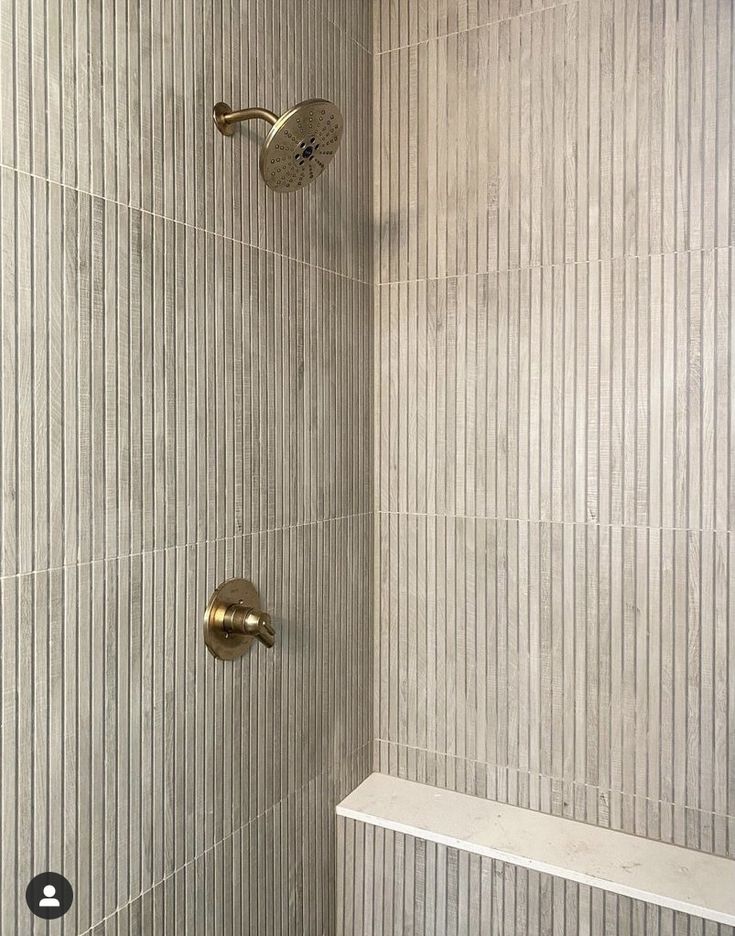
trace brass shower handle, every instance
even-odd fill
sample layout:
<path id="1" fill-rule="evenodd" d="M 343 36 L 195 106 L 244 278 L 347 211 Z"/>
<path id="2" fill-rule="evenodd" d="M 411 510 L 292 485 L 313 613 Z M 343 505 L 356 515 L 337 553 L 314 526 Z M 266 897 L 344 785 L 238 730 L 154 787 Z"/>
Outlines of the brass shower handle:
<path id="1" fill-rule="evenodd" d="M 219 659 L 231 660 L 243 655 L 255 638 L 268 648 L 275 645 L 275 631 L 269 614 L 260 609 L 260 601 L 257 591 L 252 583 L 242 579 L 232 579 L 220 585 L 214 592 L 211 597 L 204 615 L 204 636 L 206 645 L 212 654 Z"/>
<path id="2" fill-rule="evenodd" d="M 270 615 L 265 612 L 252 608 L 245 608 L 239 605 L 227 606 L 223 616 L 223 627 L 229 637 L 236 635 L 248 635 L 256 638 L 269 648 L 275 644 L 275 631 L 272 625 Z"/>

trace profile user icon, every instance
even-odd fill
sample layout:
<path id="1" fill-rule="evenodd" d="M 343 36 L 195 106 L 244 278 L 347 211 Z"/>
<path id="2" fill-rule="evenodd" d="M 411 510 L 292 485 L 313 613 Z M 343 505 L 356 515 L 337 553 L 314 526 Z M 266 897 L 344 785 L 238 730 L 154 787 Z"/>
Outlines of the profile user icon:
<path id="1" fill-rule="evenodd" d="M 73 903 L 74 893 L 71 883 L 60 873 L 51 871 L 44 871 L 33 878 L 29 883 L 26 889 L 26 903 L 31 913 L 35 916 L 47 920 L 58 919 L 69 911 Z"/>
<path id="2" fill-rule="evenodd" d="M 47 884 L 43 888 L 44 897 L 39 902 L 39 907 L 52 907 L 56 908 L 60 907 L 60 902 L 56 895 L 56 890 L 55 886 L 51 884 Z"/>

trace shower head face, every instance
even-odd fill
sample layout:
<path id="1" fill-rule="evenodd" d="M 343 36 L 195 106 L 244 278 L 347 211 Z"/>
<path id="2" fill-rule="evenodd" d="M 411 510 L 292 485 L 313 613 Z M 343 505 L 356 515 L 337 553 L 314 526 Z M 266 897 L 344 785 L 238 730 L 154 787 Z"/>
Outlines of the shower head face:
<path id="1" fill-rule="evenodd" d="M 300 103 L 279 118 L 270 131 L 261 152 L 260 163 L 261 174 L 269 187 L 278 192 L 285 193 L 297 191 L 317 179 L 330 164 L 341 142 L 343 130 L 343 119 L 337 107 L 327 100 L 314 99 Z"/>

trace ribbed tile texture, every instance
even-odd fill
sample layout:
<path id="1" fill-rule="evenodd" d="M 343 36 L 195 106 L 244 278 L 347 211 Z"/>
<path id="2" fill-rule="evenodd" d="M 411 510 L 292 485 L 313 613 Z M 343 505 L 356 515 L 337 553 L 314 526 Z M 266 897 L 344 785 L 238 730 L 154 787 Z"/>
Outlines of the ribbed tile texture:
<path id="1" fill-rule="evenodd" d="M 87 932 L 83 936 L 219 936 L 223 934 L 275 934 L 336 933 L 335 866 L 335 821 L 333 803 L 355 784 L 355 778 L 364 773 L 367 747 L 337 776 L 328 775 L 317 778 L 211 848 Z M 264 842 L 279 845 L 263 862 Z"/>
<path id="2" fill-rule="evenodd" d="M 0 524 L 2 535 L 1 573 L 5 575 L 369 511 L 370 490 L 365 468 L 369 455 L 371 292 L 367 285 L 227 239 L 7 170 L 0 170 L 0 197 L 4 250 L 0 272 L 0 299 L 4 310 L 19 310 L 3 316 L 1 349 L 3 401 Z"/>
<path id="3" fill-rule="evenodd" d="M 730 438 L 733 385 L 730 312 L 735 302 L 735 251 L 725 248 L 645 258 L 559 265 L 380 286 L 376 310 L 380 421 L 379 506 L 382 511 L 614 524 L 646 527 L 728 531 L 735 522 L 735 455 Z"/>
<path id="4" fill-rule="evenodd" d="M 339 817 L 338 821 L 338 915 L 340 936 L 402 936 L 409 933 L 419 936 L 475 936 L 480 933 L 484 936 L 622 936 L 733 936 L 734 929 L 568 881 Z"/>
<path id="5" fill-rule="evenodd" d="M 556 523 L 390 515 L 380 525 L 381 596 L 391 595 L 391 606 L 382 603 L 378 665 L 379 735 L 407 751 L 385 746 L 380 767 L 410 778 L 434 751 L 466 763 L 458 776 L 446 775 L 442 784 L 460 789 L 491 776 L 498 782 L 480 793 L 520 806 L 542 808 L 693 847 L 735 856 L 733 718 L 728 657 L 734 622 L 728 574 L 735 560 L 732 534 Z M 556 789 L 551 799 L 541 792 Z"/>
<path id="6" fill-rule="evenodd" d="M 25 884 L 35 872 L 48 867 L 62 869 L 75 885 L 74 911 L 64 918 L 64 934 L 79 933 L 169 876 L 316 779 L 340 769 L 370 741 L 369 666 L 365 621 L 369 617 L 370 517 L 361 516 L 0 580 L 2 685 L 5 708 L 2 736 L 3 767 L 0 785 L 2 932 L 46 932 L 39 920 L 34 930 L 23 898 Z M 271 652 L 257 647 L 240 662 L 226 666 L 205 653 L 200 620 L 213 585 L 235 575 L 246 575 L 258 583 L 265 606 L 272 612 L 279 640 Z M 270 866 L 290 840 L 275 841 L 262 835 L 258 860 Z M 230 888 L 233 881 L 222 875 L 220 886 Z"/>
<path id="7" fill-rule="evenodd" d="M 732 441 L 734 375 L 735 229 L 733 118 L 733 8 L 729 0 L 576 0 L 566 3 L 428 1 L 422 4 L 387 1 L 376 6 L 375 153 L 376 365 L 376 577 L 375 769 L 723 855 L 735 856 L 735 685 L 733 681 L 735 470 Z M 538 891 L 527 904 L 536 920 Z"/>
<path id="8" fill-rule="evenodd" d="M 375 45 L 377 51 L 388 51 L 416 44 L 427 40 L 473 29 L 523 14 L 560 5 L 567 0 L 422 0 L 416 3 L 405 0 L 377 0 L 374 4 L 375 15 L 374 19 Z"/>
<path id="9" fill-rule="evenodd" d="M 66 936 L 88 933 L 237 936 L 251 932 L 317 936 L 335 931 L 333 807 L 369 770 L 371 737 L 372 419 L 373 381 L 370 215 L 372 59 L 365 36 L 366 13 L 325 2 L 161 2 L 128 5 L 0 0 L 0 616 L 0 933 L 41 934 L 48 926 L 28 912 L 23 893 L 32 874 L 51 867 L 72 880 L 76 903 L 57 929 Z M 289 199 L 269 193 L 258 175 L 258 156 L 266 125 L 243 126 L 231 140 L 218 135 L 209 116 L 217 99 L 282 109 L 320 94 L 332 98 L 346 114 L 345 143 L 329 171 L 308 191 Z M 201 619 L 212 589 L 232 575 L 253 579 L 274 619 L 278 641 L 271 652 L 257 645 L 240 661 L 224 665 L 205 652 Z"/>
<path id="10" fill-rule="evenodd" d="M 728 574 L 735 561 L 735 542 L 730 534 L 582 525 L 390 515 L 380 525 L 381 595 L 391 595 L 391 605 L 381 604 L 380 667 L 377 687 L 380 769 L 428 783 L 421 771 L 436 773 L 439 754 L 455 762 L 452 771 L 438 771 L 440 785 L 487 796 L 735 857 L 733 778 L 732 702 L 728 695 L 728 656 L 732 630 L 732 605 Z"/>
<path id="11" fill-rule="evenodd" d="M 654 0 L 575 0 L 532 12 L 378 55 L 375 88 L 376 211 L 376 268 L 381 283 L 545 265 L 731 246 L 735 237 L 733 54 L 733 8 L 730 0 Z M 421 4 L 385 2 L 396 13 L 420 10 Z M 463 3 L 450 2 L 455 12 Z"/>
<path id="12" fill-rule="evenodd" d="M 346 35 L 350 37 L 362 48 L 366 50 L 373 50 L 373 2 L 361 0 L 308 0 L 328 20 L 339 27 Z"/>

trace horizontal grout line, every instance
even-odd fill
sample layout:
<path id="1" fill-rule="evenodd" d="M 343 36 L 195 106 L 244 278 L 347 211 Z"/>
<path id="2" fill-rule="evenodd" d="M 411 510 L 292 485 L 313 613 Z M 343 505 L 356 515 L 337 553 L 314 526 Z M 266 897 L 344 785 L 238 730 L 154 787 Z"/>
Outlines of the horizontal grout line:
<path id="1" fill-rule="evenodd" d="M 453 754 L 425 748 L 420 748 L 383 738 L 375 738 L 376 744 L 386 744 L 399 750 L 410 751 L 452 760 L 471 767 L 482 767 L 494 770 L 497 769 L 511 773 L 533 777 L 563 785 L 569 785 L 605 794 L 612 794 L 660 805 L 672 807 L 727 820 L 735 819 L 735 816 L 713 810 L 708 810 L 668 800 L 657 799 L 638 793 L 631 793 L 611 787 L 607 787 L 588 783 L 575 779 L 566 779 L 523 769 L 504 764 L 495 764 L 463 757 Z"/>
<path id="2" fill-rule="evenodd" d="M 266 809 L 252 817 L 238 827 L 197 854 L 138 894 L 114 909 L 111 913 L 96 921 L 78 936 L 88 936 L 99 926 L 113 919 L 126 909 L 132 906 L 149 894 L 156 890 L 180 873 L 201 860 L 217 848 L 273 812 L 284 803 L 302 793 L 308 786 L 322 778 L 336 775 L 339 767 L 333 765 L 326 769 L 316 774 L 302 784 L 296 789 L 288 793 Z M 366 742 L 345 756 L 345 761 L 358 756 L 364 751 L 371 746 L 373 742 Z"/>
<path id="3" fill-rule="evenodd" d="M 645 254 L 621 254 L 598 258 L 547 262 L 477 271 L 447 274 L 440 276 L 429 276 L 398 280 L 374 281 L 372 285 L 377 288 L 393 286 L 414 285 L 424 283 L 476 278 L 487 276 L 493 276 L 511 273 L 528 272 L 536 270 L 552 270 L 580 266 L 589 266 L 614 263 L 620 263 L 631 260 L 643 261 L 673 257 L 712 254 L 719 252 L 732 252 L 735 248 L 735 243 L 704 247 L 694 247 L 684 250 L 676 250 Z"/>
<path id="4" fill-rule="evenodd" d="M 561 0 L 561 2 L 554 2 L 534 10 L 530 10 L 490 20 L 486 22 L 419 40 L 399 46 L 386 49 L 376 49 L 374 53 L 377 58 L 381 56 L 410 49 L 433 42 L 437 42 L 505 23 L 509 23 L 522 18 L 531 16 L 579 3 L 581 0 Z"/>
<path id="5" fill-rule="evenodd" d="M 231 542 L 277 533 L 287 532 L 293 530 L 374 516 L 373 510 L 330 517 L 320 518 L 313 520 L 239 533 L 227 536 L 156 546 L 135 552 L 128 552 L 94 558 L 78 562 L 69 562 L 61 565 L 27 570 L 0 576 L 0 585 L 10 581 L 32 576 L 44 575 L 69 569 L 83 569 L 102 563 L 112 563 L 130 559 L 136 559 L 174 551 Z"/>
<path id="6" fill-rule="evenodd" d="M 718 529 L 713 528 L 691 527 L 656 526 L 607 522 L 592 519 L 584 520 L 547 519 L 481 515 L 438 513 L 378 509 L 374 512 L 379 516 L 395 516 L 416 517 L 436 519 L 519 523 L 542 525 L 551 525 L 577 527 L 595 527 L 599 528 L 656 532 L 705 533 L 716 535 L 731 535 L 734 531 L 728 528 Z"/>
<path id="7" fill-rule="evenodd" d="M 51 186 L 80 194 L 94 200 L 98 200 L 125 210 L 142 214 L 243 247 L 247 247 L 277 258 L 298 264 L 310 269 L 366 286 L 373 286 L 374 282 L 361 279 L 351 275 L 310 263 L 302 259 L 274 251 L 257 244 L 204 228 L 200 227 L 185 220 L 173 218 L 127 202 L 119 201 L 108 196 L 96 193 L 13 166 L 0 161 L 0 168 Z"/>

